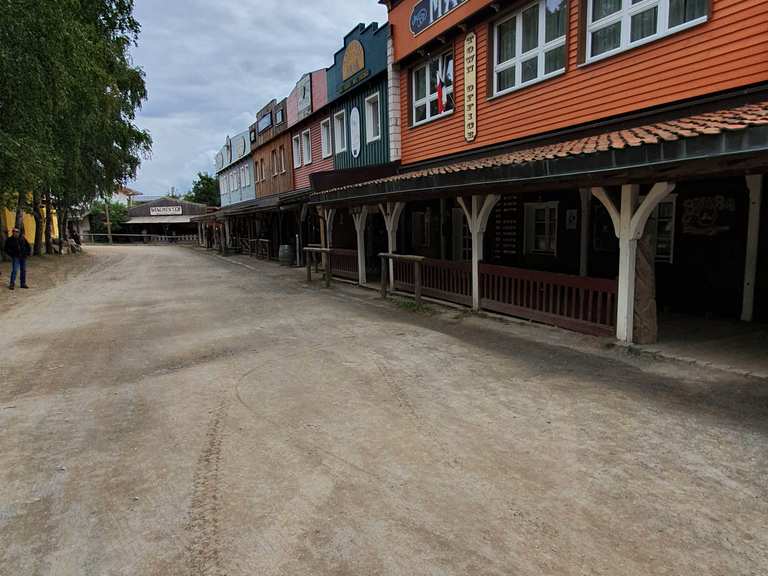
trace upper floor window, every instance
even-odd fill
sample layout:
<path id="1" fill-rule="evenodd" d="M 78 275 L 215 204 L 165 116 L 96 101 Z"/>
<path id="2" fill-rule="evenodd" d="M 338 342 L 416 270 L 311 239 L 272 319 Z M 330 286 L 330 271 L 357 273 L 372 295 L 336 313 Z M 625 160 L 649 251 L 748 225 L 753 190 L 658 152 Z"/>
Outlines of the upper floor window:
<path id="1" fill-rule="evenodd" d="M 329 118 L 322 121 L 320 125 L 321 133 L 321 141 L 322 155 L 324 159 L 329 157 L 332 153 L 331 144 L 331 127 L 330 129 L 331 122 Z"/>
<path id="2" fill-rule="evenodd" d="M 452 51 L 429 59 L 427 62 L 415 68 L 412 75 L 413 122 L 414 126 L 453 112 L 454 107 L 453 82 L 454 71 L 453 55 Z"/>
<path id="3" fill-rule="evenodd" d="M 539 0 L 529 5 L 498 22 L 494 27 L 494 94 L 503 94 L 563 72 L 566 64 L 566 50 L 565 41 L 567 18 L 567 0 Z"/>
<path id="4" fill-rule="evenodd" d="M 267 177 L 265 167 L 265 162 L 264 158 L 260 158 L 260 164 L 262 180 L 266 180 Z"/>
<path id="5" fill-rule="evenodd" d="M 273 177 L 278 175 L 278 168 L 277 151 L 276 149 L 272 149 L 271 154 L 271 158 L 273 173 Z"/>
<path id="6" fill-rule="evenodd" d="M 379 93 L 376 93 L 366 98 L 365 103 L 366 125 L 366 142 L 369 143 L 379 140 L 381 136 L 381 126 Z"/>
<path id="7" fill-rule="evenodd" d="M 608 56 L 613 54 L 706 21 L 708 8 L 708 0 L 588 0 L 587 55 L 592 60 Z"/>
<path id="8" fill-rule="evenodd" d="M 275 113 L 275 125 L 278 125 L 283 123 L 284 119 L 284 114 L 283 109 L 277 109 Z"/>
<path id="9" fill-rule="evenodd" d="M 280 162 L 280 169 L 281 173 L 285 173 L 286 172 L 285 159 L 285 151 L 284 146 L 281 145 L 279 148 Z"/>
<path id="10" fill-rule="evenodd" d="M 302 152 L 304 160 L 304 164 L 311 164 L 312 160 L 311 141 L 311 135 L 310 130 L 306 130 L 302 132 Z"/>
<path id="11" fill-rule="evenodd" d="M 300 168 L 302 164 L 301 150 L 300 141 L 300 137 L 301 136 L 297 135 L 292 137 L 293 162 L 294 168 Z"/>
<path id="12" fill-rule="evenodd" d="M 334 130 L 335 152 L 338 154 L 346 151 L 347 147 L 346 140 L 346 115 L 344 109 L 334 115 Z"/>

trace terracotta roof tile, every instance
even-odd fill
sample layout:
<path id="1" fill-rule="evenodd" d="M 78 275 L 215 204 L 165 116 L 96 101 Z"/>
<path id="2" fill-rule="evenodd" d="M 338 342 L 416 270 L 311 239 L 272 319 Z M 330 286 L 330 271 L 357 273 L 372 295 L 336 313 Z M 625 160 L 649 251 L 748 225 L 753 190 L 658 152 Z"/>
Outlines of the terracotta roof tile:
<path id="1" fill-rule="evenodd" d="M 397 181 L 401 181 L 441 174 L 477 170 L 485 168 L 526 163 L 538 160 L 579 156 L 616 149 L 656 144 L 662 141 L 674 141 L 684 138 L 694 138 L 704 135 L 716 135 L 726 131 L 736 131 L 743 130 L 751 126 L 761 126 L 768 125 L 768 100 L 721 111 L 704 113 L 661 122 L 651 123 L 618 131 L 613 131 L 589 137 L 576 139 L 499 154 L 494 156 L 402 172 L 396 175 L 334 189 L 331 192 Z M 321 196 L 326 192 L 318 192 L 315 196 Z M 400 169 L 407 170 L 407 165 Z"/>

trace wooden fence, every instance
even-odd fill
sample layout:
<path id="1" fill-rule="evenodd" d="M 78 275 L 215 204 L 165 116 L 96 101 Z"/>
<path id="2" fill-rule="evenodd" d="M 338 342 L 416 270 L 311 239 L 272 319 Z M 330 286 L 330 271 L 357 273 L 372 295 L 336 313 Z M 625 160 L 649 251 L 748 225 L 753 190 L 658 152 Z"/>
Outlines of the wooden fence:
<path id="1" fill-rule="evenodd" d="M 472 306 L 472 288 L 471 265 L 461 262 L 429 259 L 425 258 L 421 262 L 421 279 L 423 295 L 464 305 Z M 394 286 L 396 290 L 414 293 L 414 267 L 412 263 L 400 260 L 395 260 L 393 265 L 394 275 Z"/>
<path id="2" fill-rule="evenodd" d="M 357 250 L 331 248 L 328 253 L 332 275 L 339 277 L 357 281 L 359 280 Z"/>
<path id="3" fill-rule="evenodd" d="M 617 282 L 613 280 L 582 277 L 501 266 L 480 264 L 480 306 L 485 309 L 528 319 L 594 335 L 613 335 L 615 331 Z"/>

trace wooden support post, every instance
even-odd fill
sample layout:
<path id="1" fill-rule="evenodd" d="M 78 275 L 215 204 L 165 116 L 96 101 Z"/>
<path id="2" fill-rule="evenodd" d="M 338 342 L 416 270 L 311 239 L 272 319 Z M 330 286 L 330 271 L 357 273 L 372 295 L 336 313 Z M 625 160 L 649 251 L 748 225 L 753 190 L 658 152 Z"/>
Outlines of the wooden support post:
<path id="1" fill-rule="evenodd" d="M 368 206 L 362 206 L 351 209 L 356 231 L 357 243 L 358 275 L 360 285 L 367 285 L 366 263 L 365 232 L 367 220 Z"/>
<path id="2" fill-rule="evenodd" d="M 474 195 L 471 199 L 471 204 L 469 208 L 464 199 L 459 196 L 458 201 L 467 219 L 472 238 L 472 298 L 474 311 L 479 311 L 480 305 L 479 263 L 483 260 L 483 243 L 489 217 L 493 209 L 500 199 L 500 195 Z"/>
<path id="3" fill-rule="evenodd" d="M 388 252 L 394 255 L 397 251 L 397 235 L 401 214 L 405 206 L 404 202 L 388 202 L 385 204 L 379 204 L 379 209 L 384 217 L 388 240 Z M 388 258 L 390 289 L 394 290 L 394 261 Z"/>
<path id="4" fill-rule="evenodd" d="M 306 256 L 306 263 L 307 279 L 307 283 L 311 283 L 312 277 L 312 261 L 314 258 L 314 254 L 310 252 Z"/>
<path id="5" fill-rule="evenodd" d="M 620 253 L 619 258 L 619 277 L 617 295 L 616 335 L 618 340 L 628 343 L 634 342 L 635 282 L 638 240 L 644 233 L 646 224 L 650 215 L 657 205 L 675 189 L 675 183 L 661 182 L 654 185 L 641 204 L 636 209 L 639 192 L 639 186 L 632 184 L 623 185 L 621 189 L 621 207 L 619 211 L 604 188 L 593 188 L 592 193 L 606 207 L 612 219 L 615 232 L 619 240 Z"/>
<path id="6" fill-rule="evenodd" d="M 387 295 L 387 289 L 388 279 L 387 281 L 388 271 L 389 267 L 388 262 L 389 259 L 384 256 L 381 256 L 381 272 L 382 276 L 381 281 L 381 297 L 386 299 Z"/>
<path id="7" fill-rule="evenodd" d="M 414 261 L 414 290 L 415 300 L 417 304 L 421 305 L 422 291 L 422 281 L 421 277 L 422 267 L 422 261 Z"/>
<path id="8" fill-rule="evenodd" d="M 749 198 L 749 205 L 745 268 L 741 320 L 747 322 L 753 321 L 754 311 L 754 300 L 759 239 L 759 231 L 762 199 L 763 175 L 746 175 Z"/>

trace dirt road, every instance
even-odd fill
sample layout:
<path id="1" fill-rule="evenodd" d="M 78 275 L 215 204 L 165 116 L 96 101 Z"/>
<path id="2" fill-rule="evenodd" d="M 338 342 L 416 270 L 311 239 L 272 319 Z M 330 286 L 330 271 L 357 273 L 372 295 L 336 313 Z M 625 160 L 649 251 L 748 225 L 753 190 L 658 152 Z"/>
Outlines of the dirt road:
<path id="1" fill-rule="evenodd" d="M 93 248 L 93 267 L 51 289 L 26 293 L 0 314 L 0 573 L 5 576 L 204 575 L 611 575 L 760 575 L 768 573 L 768 392 L 764 383 L 653 365 L 617 352 L 593 354 L 521 338 L 517 327 L 449 312 L 430 316 L 403 310 L 357 288 L 322 289 L 303 285 L 302 273 L 251 260 L 252 268 L 180 247 Z"/>

